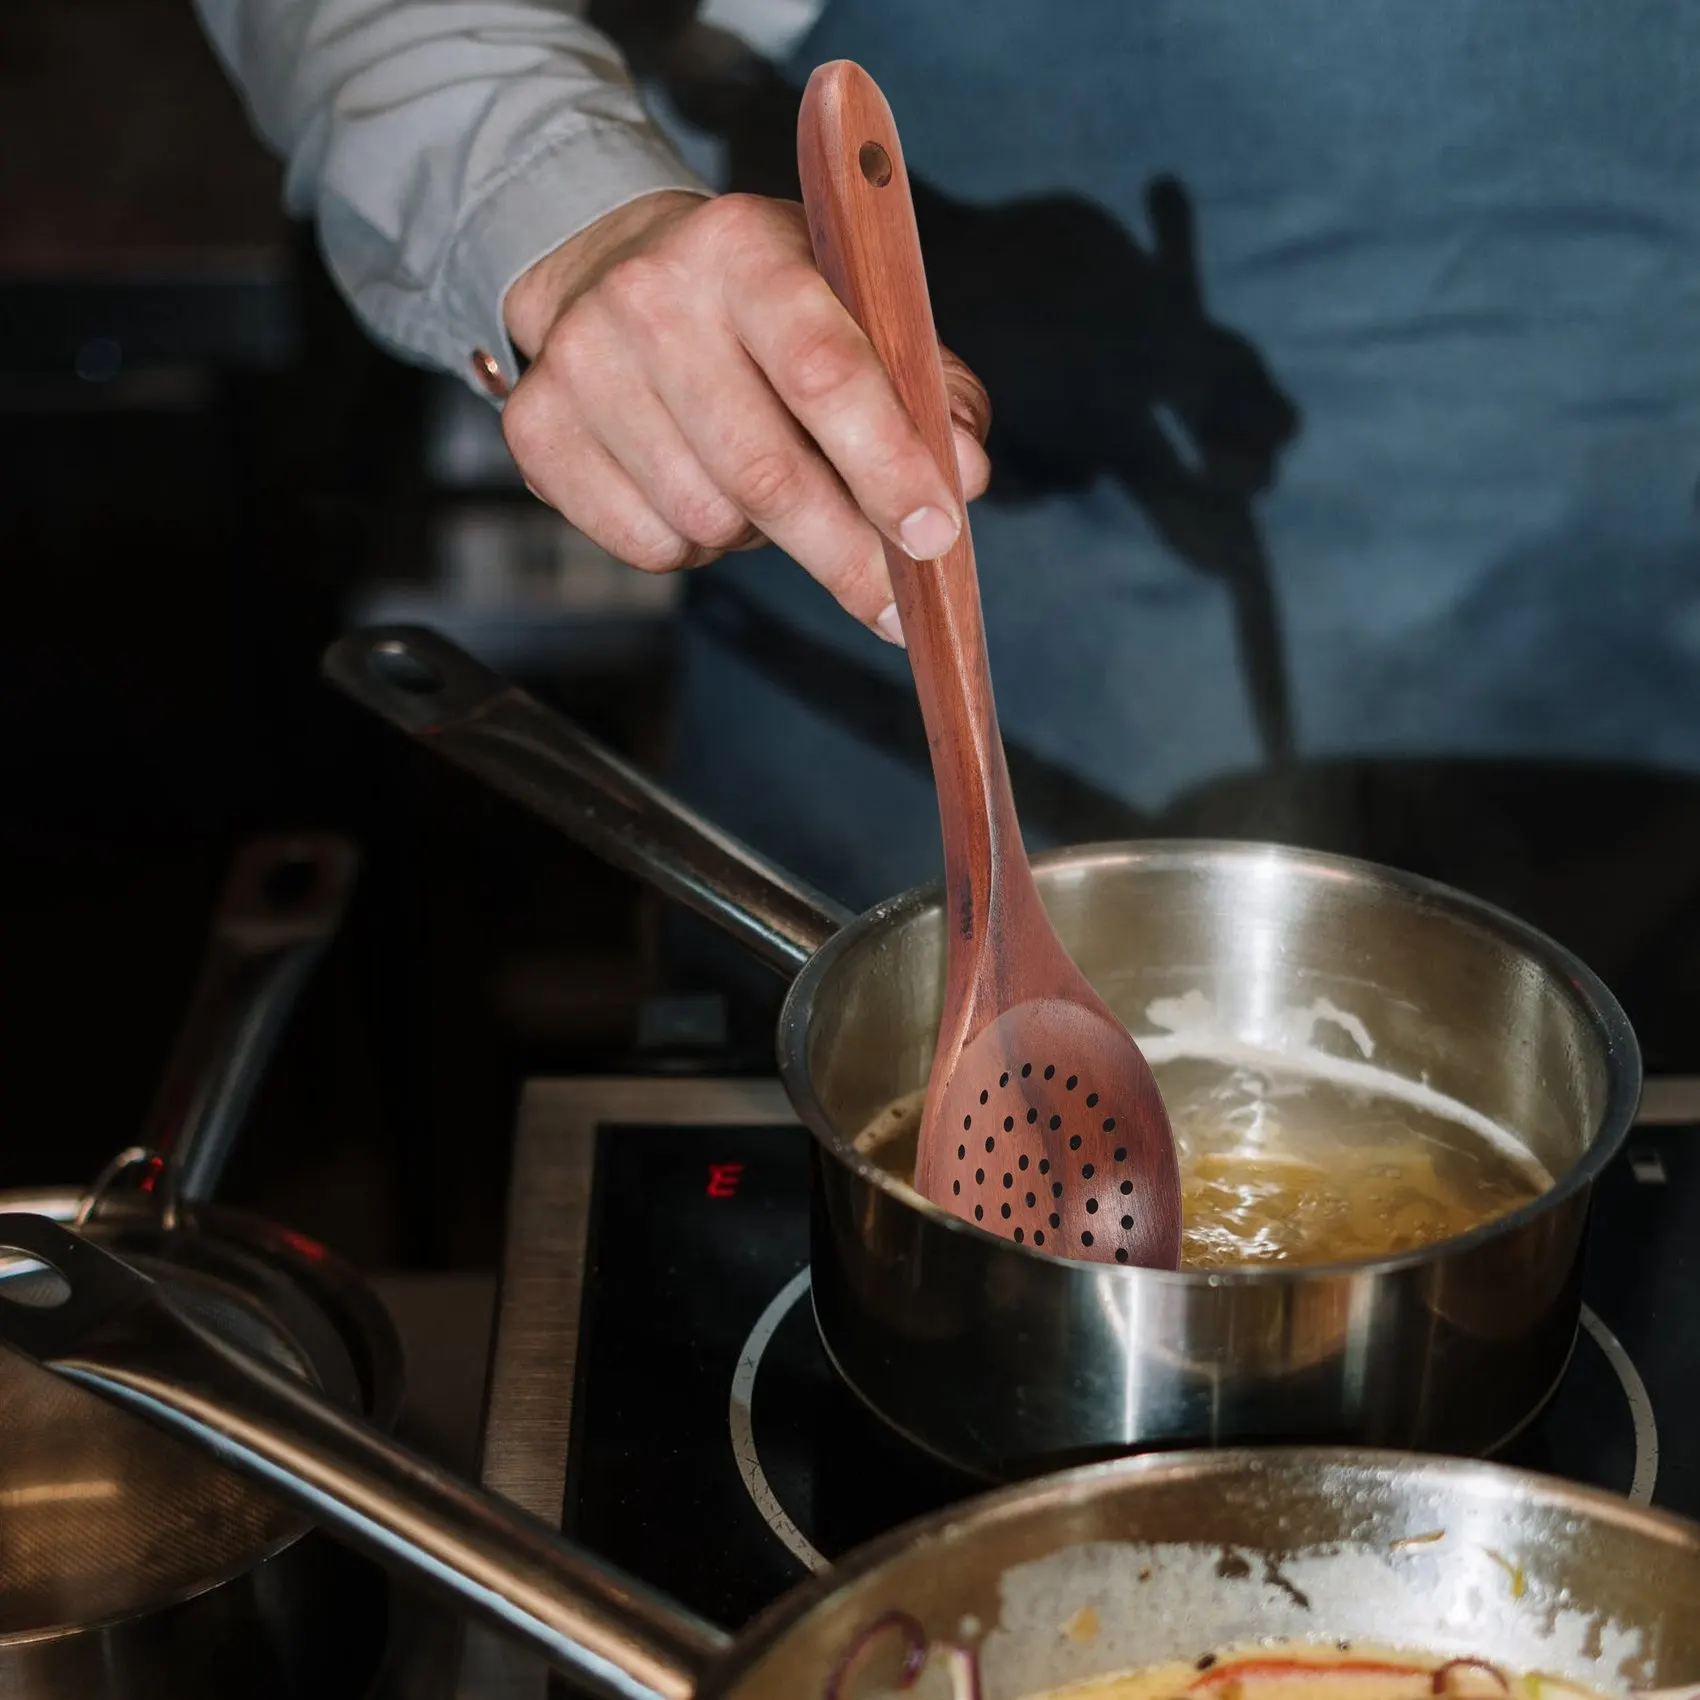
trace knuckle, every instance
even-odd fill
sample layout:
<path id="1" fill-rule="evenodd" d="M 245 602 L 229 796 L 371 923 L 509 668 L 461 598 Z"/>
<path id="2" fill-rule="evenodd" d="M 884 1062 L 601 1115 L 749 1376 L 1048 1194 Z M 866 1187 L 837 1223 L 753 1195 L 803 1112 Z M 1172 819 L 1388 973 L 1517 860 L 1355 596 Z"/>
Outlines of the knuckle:
<path id="1" fill-rule="evenodd" d="M 675 502 L 673 520 L 685 538 L 698 545 L 720 550 L 728 549 L 741 538 L 747 529 L 747 522 L 736 506 L 718 492 L 687 494 Z"/>
<path id="2" fill-rule="evenodd" d="M 855 547 L 846 551 L 827 579 L 827 585 L 842 606 L 861 617 L 870 619 L 881 611 L 891 597 L 882 554 L 877 548 L 870 549 L 867 538 L 858 538 Z"/>
<path id="3" fill-rule="evenodd" d="M 675 280 L 672 268 L 664 262 L 646 254 L 627 256 L 610 268 L 599 286 L 602 295 L 625 319 L 642 324 L 657 322 L 671 314 L 675 292 Z"/>
<path id="4" fill-rule="evenodd" d="M 739 468 L 734 494 L 748 513 L 760 516 L 784 513 L 795 507 L 803 495 L 806 483 L 805 463 L 802 455 L 794 450 L 776 448 L 757 451 L 745 458 Z"/>
<path id="5" fill-rule="evenodd" d="M 785 355 L 789 381 L 800 401 L 810 405 L 829 402 L 843 395 L 853 384 L 864 368 L 863 351 L 852 338 L 836 327 L 823 327 L 808 332 L 795 341 Z"/>
<path id="6" fill-rule="evenodd" d="M 692 542 L 668 530 L 645 528 L 633 531 L 615 543 L 612 551 L 628 564 L 641 571 L 653 574 L 665 574 L 680 570 L 690 564 L 695 552 Z"/>
<path id="7" fill-rule="evenodd" d="M 562 382 L 582 364 L 587 352 L 598 343 L 603 324 L 602 317 L 590 301 L 581 301 L 552 326 L 542 345 L 535 367 L 537 373 L 550 382 Z"/>
<path id="8" fill-rule="evenodd" d="M 759 197 L 744 193 L 730 193 L 717 197 L 705 205 L 697 215 L 700 230 L 708 240 L 740 247 L 759 239 L 768 227 L 769 217 L 766 203 Z"/>
<path id="9" fill-rule="evenodd" d="M 522 470 L 527 470 L 541 448 L 544 411 L 535 398 L 536 392 L 522 381 L 505 403 L 500 416 L 502 434 L 510 455 Z"/>
<path id="10" fill-rule="evenodd" d="M 933 494 L 939 483 L 938 470 L 926 448 L 919 442 L 885 436 L 872 445 L 866 464 L 867 485 L 881 505 L 892 504 L 898 511 L 891 516 L 898 521 L 921 500 L 934 500 Z"/>

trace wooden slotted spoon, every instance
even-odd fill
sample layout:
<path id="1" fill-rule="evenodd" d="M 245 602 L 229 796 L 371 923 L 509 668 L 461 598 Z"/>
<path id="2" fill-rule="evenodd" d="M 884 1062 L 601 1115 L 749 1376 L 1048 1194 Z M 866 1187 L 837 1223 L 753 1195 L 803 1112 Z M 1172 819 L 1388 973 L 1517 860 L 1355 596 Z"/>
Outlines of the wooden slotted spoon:
<path id="1" fill-rule="evenodd" d="M 1045 914 L 1023 847 L 994 709 L 972 541 L 966 525 L 949 554 L 920 564 L 888 542 L 886 557 L 932 752 L 944 847 L 948 956 L 943 1012 L 920 1135 L 915 1185 L 929 1200 L 990 1231 L 1061 1257 L 1175 1268 L 1180 1254 L 1181 1216 L 1177 1162 L 1168 1116 L 1148 1064 L 1131 1037 L 1074 965 Z M 799 165 L 815 256 L 823 274 L 880 355 L 904 403 L 962 504 L 949 409 L 907 179 L 895 124 L 882 93 L 861 67 L 844 60 L 819 67 L 808 84 L 799 119 Z"/>

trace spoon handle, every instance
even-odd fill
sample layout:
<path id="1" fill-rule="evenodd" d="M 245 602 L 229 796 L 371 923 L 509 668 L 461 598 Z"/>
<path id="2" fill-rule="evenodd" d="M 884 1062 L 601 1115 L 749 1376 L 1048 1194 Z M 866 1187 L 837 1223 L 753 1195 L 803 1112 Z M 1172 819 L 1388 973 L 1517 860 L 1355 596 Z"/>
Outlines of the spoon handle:
<path id="1" fill-rule="evenodd" d="M 863 69 L 847 60 L 818 67 L 808 84 L 799 115 L 798 150 L 802 188 L 817 264 L 834 291 L 873 345 L 964 513 L 951 418 L 907 176 L 895 123 L 881 91 Z M 919 563 L 888 541 L 884 549 L 931 748 L 938 793 L 953 941 L 983 943 L 987 913 L 1005 880 L 1030 882 L 996 719 L 971 535 L 965 517 L 961 534 L 946 556 Z"/>

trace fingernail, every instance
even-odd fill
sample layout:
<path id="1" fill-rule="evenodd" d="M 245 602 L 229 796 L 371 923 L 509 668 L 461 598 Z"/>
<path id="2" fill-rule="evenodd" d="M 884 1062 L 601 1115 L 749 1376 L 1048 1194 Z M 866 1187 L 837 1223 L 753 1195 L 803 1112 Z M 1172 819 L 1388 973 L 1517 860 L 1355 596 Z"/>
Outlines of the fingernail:
<path id="1" fill-rule="evenodd" d="M 894 603 L 888 605 L 878 616 L 875 623 L 880 635 L 889 642 L 899 647 L 906 647 L 898 612 Z"/>
<path id="2" fill-rule="evenodd" d="M 959 523 L 942 510 L 930 506 L 917 509 L 902 521 L 899 531 L 905 549 L 912 558 L 919 560 L 931 560 L 943 554 L 955 542 L 959 529 Z"/>

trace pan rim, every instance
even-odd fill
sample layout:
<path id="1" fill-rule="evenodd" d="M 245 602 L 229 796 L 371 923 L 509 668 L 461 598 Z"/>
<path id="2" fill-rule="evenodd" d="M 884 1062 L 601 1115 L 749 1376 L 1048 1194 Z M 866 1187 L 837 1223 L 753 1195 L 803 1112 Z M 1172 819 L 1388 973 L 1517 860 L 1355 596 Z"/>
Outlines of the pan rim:
<path id="1" fill-rule="evenodd" d="M 1663 1508 L 1637 1505 L 1609 1490 L 1490 1460 L 1374 1447 L 1326 1445 L 1201 1447 L 1137 1454 L 1073 1467 L 1027 1481 L 999 1487 L 888 1530 L 802 1582 L 755 1617 L 739 1635 L 731 1653 L 716 1668 L 702 1695 L 725 1695 L 812 1612 L 904 1552 L 919 1547 L 944 1547 L 969 1531 L 1003 1523 L 1051 1504 L 1079 1503 L 1128 1479 L 1255 1480 L 1259 1477 L 1307 1474 L 1321 1481 L 1340 1474 L 1372 1480 L 1415 1474 L 1438 1488 L 1463 1482 L 1465 1494 L 1529 1498 L 1589 1521 L 1622 1528 L 1665 1549 L 1700 1557 L 1700 1521 Z M 1369 1540 L 1329 1542 L 1374 1550 Z M 1249 1542 L 1243 1548 L 1254 1553 L 1267 1550 Z"/>

